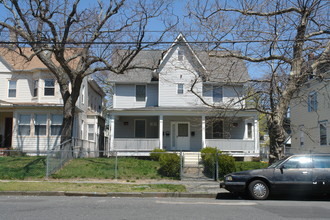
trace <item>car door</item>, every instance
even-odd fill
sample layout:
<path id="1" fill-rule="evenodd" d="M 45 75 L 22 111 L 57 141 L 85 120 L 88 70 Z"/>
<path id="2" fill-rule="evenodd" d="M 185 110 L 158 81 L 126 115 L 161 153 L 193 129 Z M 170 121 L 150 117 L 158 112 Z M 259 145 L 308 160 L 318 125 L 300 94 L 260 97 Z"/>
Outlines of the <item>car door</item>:
<path id="1" fill-rule="evenodd" d="M 302 192 L 311 191 L 313 188 L 313 176 L 312 161 L 311 156 L 293 156 L 274 169 L 274 178 L 273 182 L 274 186 L 274 190 L 280 192 Z"/>
<path id="2" fill-rule="evenodd" d="M 314 168 L 313 171 L 313 184 L 315 192 L 330 192 L 330 155 L 314 155 L 312 159 L 313 159 L 313 164 Z"/>

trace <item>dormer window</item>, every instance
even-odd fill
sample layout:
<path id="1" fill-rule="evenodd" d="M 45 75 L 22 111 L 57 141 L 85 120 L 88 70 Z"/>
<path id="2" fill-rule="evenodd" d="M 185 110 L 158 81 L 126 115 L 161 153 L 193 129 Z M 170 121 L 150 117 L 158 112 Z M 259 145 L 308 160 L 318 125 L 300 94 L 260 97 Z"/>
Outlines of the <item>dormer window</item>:
<path id="1" fill-rule="evenodd" d="M 179 49 L 178 52 L 178 60 L 181 61 L 183 60 L 183 53 L 184 55 L 183 50 Z"/>
<path id="2" fill-rule="evenodd" d="M 44 87 L 44 95 L 47 96 L 54 96 L 55 92 L 55 80 L 53 79 L 45 79 L 44 82 L 45 82 Z"/>

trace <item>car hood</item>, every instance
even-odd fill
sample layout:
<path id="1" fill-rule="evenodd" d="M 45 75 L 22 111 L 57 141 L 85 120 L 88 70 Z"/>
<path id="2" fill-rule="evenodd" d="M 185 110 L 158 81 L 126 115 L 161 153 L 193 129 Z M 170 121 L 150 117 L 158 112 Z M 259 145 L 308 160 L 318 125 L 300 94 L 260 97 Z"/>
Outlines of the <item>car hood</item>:
<path id="1" fill-rule="evenodd" d="M 255 175 L 253 176 L 258 175 L 263 175 L 273 172 L 274 168 L 267 168 L 263 169 L 259 169 L 251 170 L 236 172 L 228 174 L 229 175 Z"/>

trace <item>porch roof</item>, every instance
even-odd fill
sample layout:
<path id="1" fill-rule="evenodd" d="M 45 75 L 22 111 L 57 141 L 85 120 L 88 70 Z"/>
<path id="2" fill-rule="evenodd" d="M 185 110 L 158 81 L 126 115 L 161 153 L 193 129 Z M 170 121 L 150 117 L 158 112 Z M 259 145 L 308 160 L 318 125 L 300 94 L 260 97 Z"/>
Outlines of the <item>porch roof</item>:
<path id="1" fill-rule="evenodd" d="M 255 110 L 250 110 L 252 109 L 247 110 L 235 109 L 226 109 L 222 110 L 218 109 L 214 109 L 205 107 L 167 107 L 151 106 L 153 107 L 133 108 L 127 108 L 123 109 L 119 108 L 116 108 L 109 110 L 113 113 L 129 113 L 133 115 L 136 113 L 142 112 L 144 114 L 148 113 L 152 113 L 157 115 L 162 112 L 166 112 L 169 113 L 171 112 L 183 114 L 185 113 L 189 114 L 202 115 L 202 114 L 207 115 L 219 115 L 223 114 L 232 117 L 233 114 L 241 114 L 236 116 L 248 115 L 251 116 L 258 115 L 258 112 Z"/>

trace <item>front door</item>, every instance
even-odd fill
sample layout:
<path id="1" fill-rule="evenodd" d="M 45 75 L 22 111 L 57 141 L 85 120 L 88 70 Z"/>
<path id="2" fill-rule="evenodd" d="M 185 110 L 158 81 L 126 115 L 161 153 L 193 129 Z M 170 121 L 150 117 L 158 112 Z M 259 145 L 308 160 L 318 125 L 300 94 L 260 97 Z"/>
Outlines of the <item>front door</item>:
<path id="1" fill-rule="evenodd" d="M 171 129 L 172 127 L 172 133 L 171 131 L 172 136 L 171 149 L 174 150 L 189 150 L 190 148 L 190 126 L 189 122 L 172 122 Z"/>
<path id="2" fill-rule="evenodd" d="M 5 126 L 4 147 L 8 147 L 7 148 L 11 147 L 12 141 L 12 123 L 13 119 L 11 118 L 5 118 Z"/>

